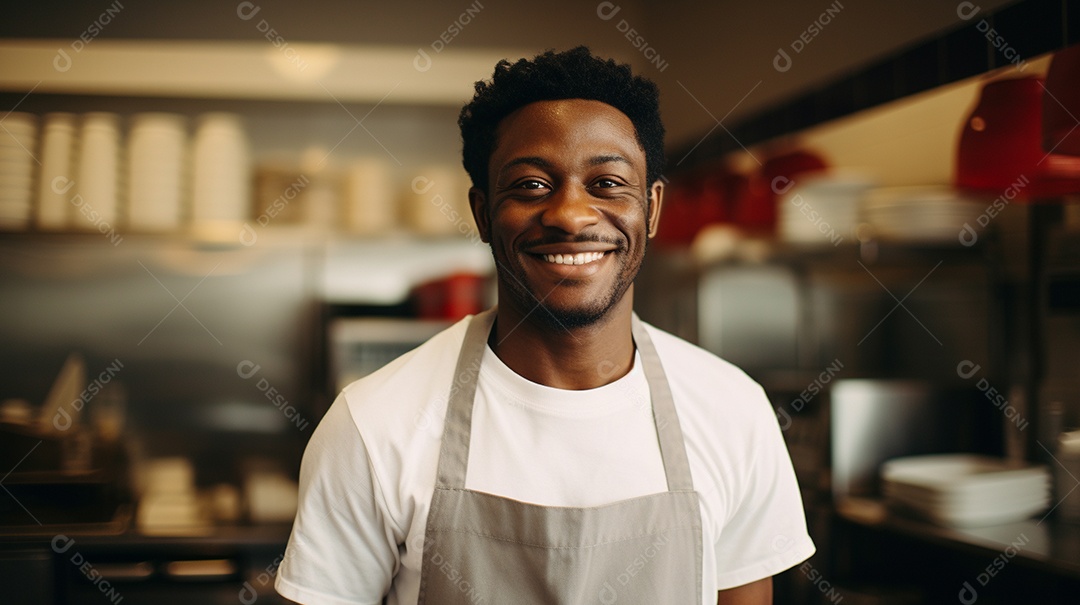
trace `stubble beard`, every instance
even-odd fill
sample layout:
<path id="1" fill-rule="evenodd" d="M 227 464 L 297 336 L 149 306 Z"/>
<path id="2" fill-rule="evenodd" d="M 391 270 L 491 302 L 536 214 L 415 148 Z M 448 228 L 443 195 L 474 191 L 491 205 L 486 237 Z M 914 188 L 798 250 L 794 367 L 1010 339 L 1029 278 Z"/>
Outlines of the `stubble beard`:
<path id="1" fill-rule="evenodd" d="M 625 247 L 620 248 L 609 253 L 617 255 L 614 260 L 618 263 L 616 280 L 606 294 L 592 301 L 587 301 L 575 308 L 564 308 L 554 307 L 546 303 L 549 292 L 534 292 L 528 288 L 525 270 L 515 256 L 502 263 L 495 257 L 498 278 L 500 285 L 500 292 L 505 292 L 528 319 L 537 321 L 553 331 L 565 331 L 591 326 L 604 320 L 615 307 L 620 303 L 632 284 L 641 264 L 640 258 L 635 266 L 631 266 L 631 260 Z M 492 251 L 494 256 L 494 245 Z"/>

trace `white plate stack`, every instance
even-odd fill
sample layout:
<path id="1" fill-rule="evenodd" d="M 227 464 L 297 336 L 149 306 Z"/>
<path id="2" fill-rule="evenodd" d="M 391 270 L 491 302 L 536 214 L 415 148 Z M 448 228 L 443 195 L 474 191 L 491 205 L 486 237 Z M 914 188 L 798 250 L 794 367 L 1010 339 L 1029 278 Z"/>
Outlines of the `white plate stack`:
<path id="1" fill-rule="evenodd" d="M 959 239 L 968 228 L 975 231 L 981 230 L 978 220 L 989 204 L 977 202 L 961 196 L 953 189 L 946 187 L 898 187 L 877 189 L 869 192 L 865 195 L 861 205 L 862 219 L 872 227 L 875 237 L 885 240 L 927 243 L 969 241 Z"/>
<path id="2" fill-rule="evenodd" d="M 942 454 L 894 459 L 884 464 L 881 471 L 882 488 L 886 501 L 896 508 L 914 513 L 937 524 L 952 527 L 972 527 L 994 525 L 1022 520 L 1047 509 L 1050 503 L 1051 476 L 1045 466 L 1018 466 L 1001 459 L 970 454 Z"/>
<path id="3" fill-rule="evenodd" d="M 186 123 L 183 116 L 169 113 L 143 113 L 133 116 L 128 145 L 128 224 L 135 230 L 158 232 L 175 230 L 180 226 L 183 210 L 184 170 L 187 140 Z"/>
<path id="4" fill-rule="evenodd" d="M 75 195 L 72 189 L 75 177 L 74 168 L 74 153 L 76 133 L 76 115 L 69 113 L 50 113 L 45 115 L 42 130 L 41 174 L 39 179 L 36 224 L 40 230 L 58 230 L 66 228 L 69 224 L 71 215 L 71 198 Z"/>
<path id="5" fill-rule="evenodd" d="M 181 457 L 149 459 L 141 470 L 142 492 L 136 517 L 136 522 L 140 531 L 149 535 L 197 535 L 209 530 L 208 520 L 199 500 L 195 484 L 195 470 L 190 460 Z"/>
<path id="6" fill-rule="evenodd" d="M 34 170 L 36 161 L 35 153 L 37 138 L 37 118 L 31 114 L 10 112 L 0 122 L 0 230 L 23 230 L 28 227 L 31 219 Z"/>
<path id="7" fill-rule="evenodd" d="M 209 224 L 225 222 L 236 223 L 250 219 L 251 197 L 251 163 L 249 147 L 245 130 L 239 116 L 227 113 L 210 113 L 199 116 L 193 143 L 193 184 L 192 189 L 193 219 L 196 224 Z"/>

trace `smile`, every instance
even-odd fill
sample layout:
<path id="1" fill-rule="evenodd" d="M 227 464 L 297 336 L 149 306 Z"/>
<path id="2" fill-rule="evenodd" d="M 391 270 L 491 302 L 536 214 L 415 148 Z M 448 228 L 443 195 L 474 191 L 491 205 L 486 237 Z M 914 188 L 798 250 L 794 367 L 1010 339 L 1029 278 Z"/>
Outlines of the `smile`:
<path id="1" fill-rule="evenodd" d="M 545 254 L 541 256 L 549 263 L 568 265 L 585 265 L 599 260 L 604 257 L 605 252 L 583 252 L 575 254 Z"/>

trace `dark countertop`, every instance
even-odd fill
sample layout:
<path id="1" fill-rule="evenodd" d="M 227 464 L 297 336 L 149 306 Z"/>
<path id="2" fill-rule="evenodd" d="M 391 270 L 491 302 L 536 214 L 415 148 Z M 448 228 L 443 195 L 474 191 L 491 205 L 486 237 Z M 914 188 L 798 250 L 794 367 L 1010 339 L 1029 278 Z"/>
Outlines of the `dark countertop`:
<path id="1" fill-rule="evenodd" d="M 849 500 L 836 506 L 839 519 L 862 526 L 916 538 L 934 544 L 992 558 L 1011 548 L 1017 559 L 1045 572 L 1080 579 L 1080 524 L 1065 522 L 1050 515 L 1004 524 L 984 527 L 956 528 L 943 527 L 921 520 L 897 514 L 887 508 L 882 500 Z"/>
<path id="2" fill-rule="evenodd" d="M 126 528 L 101 524 L 81 524 L 38 526 L 27 526 L 16 532 L 0 532 L 0 549 L 6 545 L 25 546 L 51 542 L 57 535 L 63 535 L 77 540 L 79 544 L 97 548 L 122 548 L 136 546 L 170 547 L 175 546 L 233 546 L 245 548 L 284 546 L 288 539 L 292 523 L 219 525 L 211 526 L 204 532 L 165 534 L 148 534 L 142 533 L 125 523 Z"/>

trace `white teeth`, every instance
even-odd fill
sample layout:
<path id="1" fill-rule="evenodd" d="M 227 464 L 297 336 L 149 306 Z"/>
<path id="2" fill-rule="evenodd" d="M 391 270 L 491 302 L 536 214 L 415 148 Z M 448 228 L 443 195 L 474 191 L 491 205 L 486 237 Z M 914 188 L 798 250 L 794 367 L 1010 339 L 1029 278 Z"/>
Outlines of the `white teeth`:
<path id="1" fill-rule="evenodd" d="M 542 255 L 548 263 L 571 265 L 581 265 L 593 262 L 598 260 L 604 256 L 604 252 L 586 252 L 574 254 L 552 254 Z"/>

